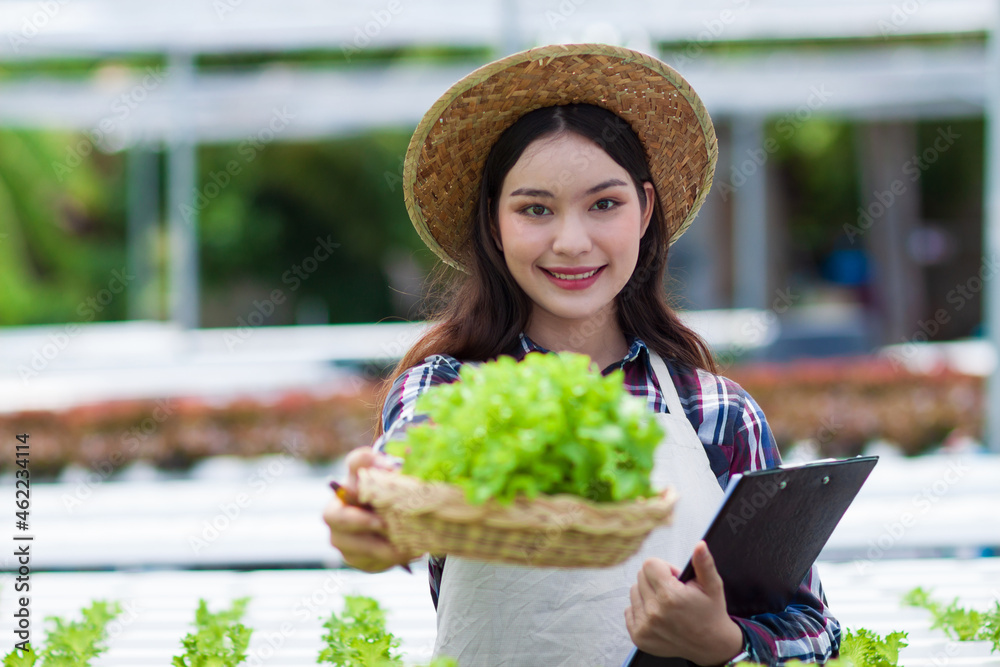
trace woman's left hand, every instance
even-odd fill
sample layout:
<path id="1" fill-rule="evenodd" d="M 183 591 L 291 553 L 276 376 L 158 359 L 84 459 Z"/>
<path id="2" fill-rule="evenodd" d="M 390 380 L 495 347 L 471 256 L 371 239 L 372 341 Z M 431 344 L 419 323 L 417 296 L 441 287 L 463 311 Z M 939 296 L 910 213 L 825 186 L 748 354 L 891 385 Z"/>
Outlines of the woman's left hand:
<path id="1" fill-rule="evenodd" d="M 647 559 L 639 571 L 637 584 L 633 585 L 630 592 L 631 606 L 625 610 L 626 626 L 633 642 L 641 650 L 653 656 L 675 656 L 685 658 L 701 665 L 719 665 L 727 662 L 741 652 L 743 647 L 743 635 L 739 625 L 730 618 L 727 611 L 722 580 L 717 571 L 712 557 L 704 541 L 699 541 L 692 555 L 695 579 L 684 583 L 679 580 L 680 571 L 664 560 L 653 558 Z"/>

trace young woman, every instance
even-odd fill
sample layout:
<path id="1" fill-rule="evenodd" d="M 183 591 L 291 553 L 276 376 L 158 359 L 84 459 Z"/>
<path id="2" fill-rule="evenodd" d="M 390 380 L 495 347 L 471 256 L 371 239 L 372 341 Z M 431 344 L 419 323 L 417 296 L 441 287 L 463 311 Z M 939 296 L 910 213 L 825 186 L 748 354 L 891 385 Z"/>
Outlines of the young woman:
<path id="1" fill-rule="evenodd" d="M 654 656 L 681 656 L 706 666 L 746 659 L 772 665 L 795 658 L 820 663 L 838 653 L 841 627 L 829 613 L 814 567 L 785 611 L 742 619 L 727 615 L 723 587 L 707 547 L 697 540 L 713 517 L 730 474 L 778 465 L 779 453 L 759 406 L 737 384 L 717 374 L 709 349 L 667 306 L 663 285 L 668 247 L 691 222 L 709 190 L 717 155 L 714 128 L 699 98 L 676 72 L 655 58 L 623 48 L 594 44 L 539 47 L 489 64 L 458 82 L 429 110 L 413 136 L 404 166 L 406 204 L 418 233 L 443 261 L 459 270 L 434 326 L 402 359 L 385 394 L 380 436 L 374 445 L 349 454 L 347 490 L 355 492 L 358 470 L 364 466 L 395 467 L 381 447 L 421 418 L 414 415 L 415 399 L 432 385 L 457 381 L 459 367 L 508 354 L 520 360 L 528 352 L 571 351 L 589 355 L 604 374 L 623 368 L 627 390 L 646 399 L 668 433 L 655 452 L 654 486 L 673 485 L 680 493 L 673 526 L 652 532 L 637 555 L 610 569 L 563 569 L 495 565 L 454 557 L 430 557 L 431 594 L 439 616 L 435 654 L 453 656 L 463 665 L 620 665 L 634 645 Z M 381 571 L 421 555 L 401 553 L 386 539 L 385 525 L 377 515 L 334 499 L 324 511 L 332 542 L 349 564 L 366 571 Z M 691 556 L 697 578 L 680 583 L 679 568 Z"/>

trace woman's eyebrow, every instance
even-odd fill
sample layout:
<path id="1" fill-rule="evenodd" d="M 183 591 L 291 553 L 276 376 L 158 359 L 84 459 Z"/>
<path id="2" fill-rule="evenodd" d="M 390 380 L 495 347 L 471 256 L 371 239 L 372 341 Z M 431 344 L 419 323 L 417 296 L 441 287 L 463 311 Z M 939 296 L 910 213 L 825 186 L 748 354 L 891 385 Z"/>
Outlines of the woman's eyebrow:
<path id="1" fill-rule="evenodd" d="M 510 196 L 548 197 L 554 199 L 554 195 L 550 192 L 546 190 L 527 188 L 519 188 L 508 195 Z"/>
<path id="2" fill-rule="evenodd" d="M 511 192 L 509 196 L 521 196 L 554 198 L 553 194 L 547 190 L 528 188 L 519 188 Z M 583 195 L 590 195 L 610 187 L 628 185 L 623 181 L 617 178 L 613 178 L 600 183 L 588 189 Z"/>

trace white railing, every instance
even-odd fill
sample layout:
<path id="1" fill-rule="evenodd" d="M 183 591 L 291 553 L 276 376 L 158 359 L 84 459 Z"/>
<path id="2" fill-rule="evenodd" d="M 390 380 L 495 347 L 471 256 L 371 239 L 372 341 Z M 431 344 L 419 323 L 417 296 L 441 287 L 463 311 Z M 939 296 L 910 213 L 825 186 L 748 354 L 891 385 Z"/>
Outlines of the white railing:
<path id="1" fill-rule="evenodd" d="M 400 359 L 426 326 L 422 323 L 394 323 L 269 327 L 253 325 L 252 319 L 245 327 L 186 330 L 172 323 L 142 321 L 90 324 L 70 324 L 0 329 L 0 413 L 29 409 L 53 409 L 117 398 L 148 398 L 189 395 L 231 395 L 324 387 L 346 382 L 355 375 L 342 367 L 366 364 L 387 365 Z M 778 330 L 777 318 L 771 311 L 743 310 L 684 312 L 683 318 L 718 350 L 748 350 L 773 342 Z"/>

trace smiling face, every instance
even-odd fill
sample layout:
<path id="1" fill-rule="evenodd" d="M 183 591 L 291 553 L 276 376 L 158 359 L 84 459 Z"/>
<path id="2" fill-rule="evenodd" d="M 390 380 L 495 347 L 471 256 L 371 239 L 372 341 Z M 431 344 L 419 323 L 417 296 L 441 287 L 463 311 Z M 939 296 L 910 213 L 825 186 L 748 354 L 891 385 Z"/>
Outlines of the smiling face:
<path id="1" fill-rule="evenodd" d="M 504 179 L 498 202 L 499 245 L 512 276 L 533 302 L 527 334 L 536 340 L 570 335 L 574 328 L 589 322 L 591 330 L 610 326 L 621 335 L 614 317 L 614 299 L 630 279 L 637 262 L 640 239 L 648 227 L 655 193 L 650 183 L 643 183 L 646 205 L 644 209 L 629 173 L 591 140 L 569 131 L 540 138 L 529 144 Z"/>

